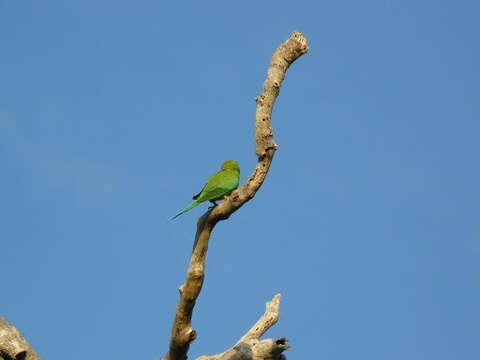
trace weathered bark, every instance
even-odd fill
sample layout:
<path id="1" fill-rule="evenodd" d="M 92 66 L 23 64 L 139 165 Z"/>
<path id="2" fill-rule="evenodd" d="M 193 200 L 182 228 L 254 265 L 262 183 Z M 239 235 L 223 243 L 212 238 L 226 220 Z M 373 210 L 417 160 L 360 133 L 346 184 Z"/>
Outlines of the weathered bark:
<path id="1" fill-rule="evenodd" d="M 280 294 L 276 294 L 271 301 L 267 302 L 265 312 L 257 322 L 233 347 L 220 354 L 209 356 L 201 356 L 195 360 L 256 360 L 264 359 L 281 360 L 286 358 L 281 352 L 290 348 L 290 345 L 286 344 L 287 338 L 280 338 L 259 340 L 260 337 L 272 326 L 277 322 L 279 315 Z"/>
<path id="2" fill-rule="evenodd" d="M 299 32 L 295 30 L 291 37 L 284 43 L 278 46 L 271 59 L 267 72 L 261 95 L 256 98 L 255 139 L 255 149 L 257 156 L 257 166 L 245 184 L 235 191 L 218 206 L 206 212 L 198 221 L 194 245 L 188 269 L 185 283 L 180 287 L 180 296 L 173 323 L 169 350 L 165 358 L 167 360 L 186 360 L 190 344 L 196 339 L 196 333 L 190 323 L 195 302 L 201 290 L 205 273 L 205 260 L 210 234 L 216 224 L 220 221 L 226 219 L 248 201 L 253 198 L 263 182 L 267 174 L 275 152 L 278 147 L 273 138 L 273 128 L 271 122 L 272 110 L 287 69 L 295 60 L 308 51 L 307 39 Z M 259 321 L 259 327 L 255 326 L 232 348 L 221 354 L 208 357 L 201 357 L 200 359 L 242 360 L 255 359 L 282 359 L 281 352 L 289 347 L 285 338 L 261 340 L 257 340 L 278 318 L 278 304 L 276 305 L 276 320 L 268 322 L 262 317 Z M 279 303 L 279 295 L 271 301 Z"/>
<path id="3" fill-rule="evenodd" d="M 41 360 L 40 356 L 36 353 L 30 345 L 16 328 L 5 320 L 1 315 L 0 318 L 0 360 Z"/>

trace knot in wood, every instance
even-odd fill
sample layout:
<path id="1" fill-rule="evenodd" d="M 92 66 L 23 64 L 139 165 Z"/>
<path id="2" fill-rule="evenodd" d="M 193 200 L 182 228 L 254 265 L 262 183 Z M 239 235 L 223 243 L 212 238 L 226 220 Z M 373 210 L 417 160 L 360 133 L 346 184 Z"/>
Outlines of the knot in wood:
<path id="1" fill-rule="evenodd" d="M 198 280 L 204 277 L 204 268 L 202 264 L 193 264 L 189 270 L 189 277 L 193 280 Z"/>

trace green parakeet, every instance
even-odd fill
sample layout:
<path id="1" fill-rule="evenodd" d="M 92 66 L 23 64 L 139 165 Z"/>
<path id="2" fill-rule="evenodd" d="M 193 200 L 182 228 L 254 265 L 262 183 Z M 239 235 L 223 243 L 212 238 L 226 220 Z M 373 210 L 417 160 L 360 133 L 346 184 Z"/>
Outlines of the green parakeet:
<path id="1" fill-rule="evenodd" d="M 221 170 L 210 177 L 198 195 L 193 196 L 194 202 L 167 221 L 170 221 L 193 208 L 203 202 L 208 200 L 216 205 L 215 201 L 231 194 L 231 192 L 237 188 L 239 184 L 240 174 L 240 169 L 238 163 L 232 159 L 222 163 Z"/>

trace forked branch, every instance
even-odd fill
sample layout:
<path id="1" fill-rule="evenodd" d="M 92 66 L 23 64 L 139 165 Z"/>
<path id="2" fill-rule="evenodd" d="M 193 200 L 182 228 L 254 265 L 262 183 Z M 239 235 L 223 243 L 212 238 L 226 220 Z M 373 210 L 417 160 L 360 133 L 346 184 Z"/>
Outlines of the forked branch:
<path id="1" fill-rule="evenodd" d="M 220 354 L 209 356 L 202 356 L 196 360 L 211 360 L 264 359 L 280 360 L 285 358 L 281 353 L 290 348 L 286 338 L 280 338 L 259 340 L 260 337 L 272 326 L 277 322 L 279 315 L 280 294 L 276 294 L 271 301 L 267 302 L 265 312 L 251 329 L 231 348 Z"/>

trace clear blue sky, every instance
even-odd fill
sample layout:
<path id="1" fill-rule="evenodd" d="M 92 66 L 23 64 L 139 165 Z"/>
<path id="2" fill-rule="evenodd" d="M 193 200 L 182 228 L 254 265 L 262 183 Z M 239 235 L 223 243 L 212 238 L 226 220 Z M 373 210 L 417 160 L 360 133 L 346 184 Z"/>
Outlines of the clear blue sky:
<path id="1" fill-rule="evenodd" d="M 265 301 L 282 292 L 280 322 L 267 333 L 268 337 L 287 336 L 293 348 L 286 355 L 291 359 L 478 359 L 480 326 L 480 202 L 479 137 L 480 131 L 479 6 L 477 1 L 245 1 L 241 2 L 5 1 L 0 1 L 0 129 L 1 199 L 0 314 L 17 326 L 45 359 L 152 359 L 166 354 L 179 285 L 183 282 L 197 217 L 207 209 L 202 205 L 165 226 L 163 221 L 184 207 L 224 160 L 237 159 L 245 181 L 256 164 L 253 139 L 255 98 L 260 92 L 268 62 L 276 46 L 297 29 L 307 36 L 311 50 L 289 69 L 273 114 L 275 138 L 280 146 L 267 179 L 255 198 L 214 230 L 207 259 L 206 280 L 192 320 L 199 337 L 191 347 L 190 356 L 219 353 L 232 345 L 263 313 Z"/>

